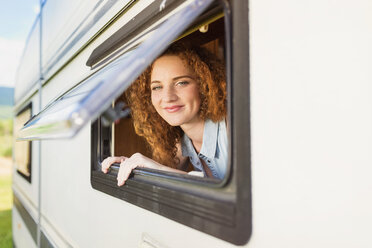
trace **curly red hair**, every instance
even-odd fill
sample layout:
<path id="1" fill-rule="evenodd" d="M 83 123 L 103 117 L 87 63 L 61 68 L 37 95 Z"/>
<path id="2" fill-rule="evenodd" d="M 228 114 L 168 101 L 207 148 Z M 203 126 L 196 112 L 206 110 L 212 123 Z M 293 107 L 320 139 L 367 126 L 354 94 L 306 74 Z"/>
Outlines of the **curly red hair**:
<path id="1" fill-rule="evenodd" d="M 157 113 L 151 102 L 151 93 L 150 80 L 153 64 L 148 67 L 128 89 L 125 93 L 129 105 L 132 110 L 132 114 L 135 130 L 138 135 L 144 137 L 152 149 L 153 159 L 163 164 L 173 168 L 177 168 L 179 164 L 179 160 L 177 157 L 177 146 L 183 134 L 182 129 L 178 126 L 171 126 Z M 179 57 L 197 76 L 196 80 L 199 86 L 199 91 L 201 102 L 200 108 L 198 114 L 204 120 L 209 119 L 215 122 L 223 120 L 226 116 L 226 83 L 225 66 L 216 56 L 204 48 L 198 47 L 188 47 L 179 44 L 170 46 L 160 57 L 166 55 L 174 55 Z"/>

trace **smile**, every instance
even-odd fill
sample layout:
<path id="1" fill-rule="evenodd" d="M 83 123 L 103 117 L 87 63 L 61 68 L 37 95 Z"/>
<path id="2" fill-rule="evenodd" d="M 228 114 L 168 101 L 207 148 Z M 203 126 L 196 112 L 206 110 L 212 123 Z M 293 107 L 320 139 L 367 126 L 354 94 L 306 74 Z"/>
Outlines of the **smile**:
<path id="1" fill-rule="evenodd" d="M 180 110 L 183 106 L 181 105 L 172 105 L 174 106 L 165 107 L 164 109 L 169 113 L 174 113 Z"/>

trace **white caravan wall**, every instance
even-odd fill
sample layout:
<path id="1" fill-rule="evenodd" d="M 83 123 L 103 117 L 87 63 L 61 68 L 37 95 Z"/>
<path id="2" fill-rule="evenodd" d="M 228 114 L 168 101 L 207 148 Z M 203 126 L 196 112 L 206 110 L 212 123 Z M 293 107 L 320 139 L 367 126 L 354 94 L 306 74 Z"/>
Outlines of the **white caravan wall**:
<path id="1" fill-rule="evenodd" d="M 235 83 L 251 83 L 252 186 L 253 230 L 251 240 L 245 247 L 263 248 L 270 247 L 372 247 L 370 235 L 372 219 L 371 181 L 372 147 L 372 74 L 371 69 L 372 45 L 372 2 L 368 0 L 345 1 L 317 0 L 299 1 L 249 0 L 250 38 L 250 80 Z M 52 140 L 42 141 L 42 220 L 43 230 L 60 248 L 69 244 L 75 247 L 135 247 L 141 243 L 142 235 L 147 235 L 167 247 L 234 247 L 233 245 L 93 189 L 90 184 L 91 149 L 90 138 L 91 127 L 87 126 L 72 140 Z M 90 70 L 85 63 L 92 51 L 145 6 L 136 5 L 80 53 L 43 87 L 42 101 L 43 106 L 90 74 Z M 37 144 L 33 148 L 33 183 L 30 187 L 15 174 L 14 187 L 20 189 L 37 203 L 37 161 Z M 51 40 L 45 43 L 57 47 L 59 42 Z M 63 64 L 70 58 L 68 53 L 59 63 Z M 14 221 L 20 216 L 16 213 Z M 35 103 L 34 110 L 39 109 Z"/>
<path id="2" fill-rule="evenodd" d="M 371 68 L 372 48 L 372 0 L 349 1 L 311 0 L 298 1 L 250 0 L 251 107 L 252 135 L 252 171 L 253 233 L 250 247 L 372 247 L 371 231 L 372 227 L 372 179 L 372 72 Z"/>

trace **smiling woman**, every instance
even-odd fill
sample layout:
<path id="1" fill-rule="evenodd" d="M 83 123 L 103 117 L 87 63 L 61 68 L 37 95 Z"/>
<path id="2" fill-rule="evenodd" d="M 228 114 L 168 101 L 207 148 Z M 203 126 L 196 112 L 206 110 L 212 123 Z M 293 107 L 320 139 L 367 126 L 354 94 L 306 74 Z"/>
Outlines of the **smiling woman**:
<path id="1" fill-rule="evenodd" d="M 199 88 L 194 75 L 195 73 L 185 65 L 181 58 L 175 55 L 165 55 L 156 60 L 153 66 L 151 74 L 151 101 L 157 113 L 171 126 L 180 126 L 184 130 L 185 127 L 193 124 L 200 123 L 198 114 L 200 106 Z"/>
<path id="2" fill-rule="evenodd" d="M 139 153 L 133 155 L 129 157 L 107 157 L 102 164 L 102 171 L 107 173 L 110 166 L 114 163 L 120 163 L 119 173 L 117 178 L 119 186 L 123 185 L 134 168 L 141 167 L 180 173 L 189 172 L 212 178 L 223 179 L 226 172 L 227 162 L 226 104 L 226 95 L 225 68 L 222 62 L 205 48 L 195 47 L 189 47 L 183 44 L 174 44 L 163 53 L 133 84 L 126 93 L 128 104 L 132 111 L 133 120 L 136 133 L 145 138 L 152 151 L 152 159 Z"/>

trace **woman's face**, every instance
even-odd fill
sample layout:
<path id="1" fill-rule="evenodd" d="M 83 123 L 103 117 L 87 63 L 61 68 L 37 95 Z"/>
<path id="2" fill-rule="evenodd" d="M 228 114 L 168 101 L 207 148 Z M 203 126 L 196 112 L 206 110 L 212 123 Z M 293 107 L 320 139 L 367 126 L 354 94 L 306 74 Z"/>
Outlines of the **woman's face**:
<path id="1" fill-rule="evenodd" d="M 163 119 L 172 126 L 180 126 L 195 123 L 199 121 L 198 113 L 200 106 L 199 88 L 194 74 L 183 62 L 178 56 L 172 55 L 166 55 L 159 58 L 154 62 L 151 77 L 151 97 L 152 103 L 156 110 Z"/>

